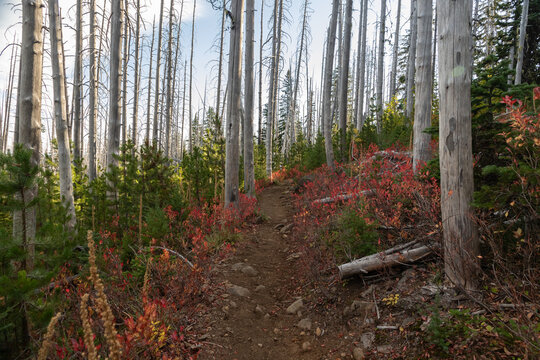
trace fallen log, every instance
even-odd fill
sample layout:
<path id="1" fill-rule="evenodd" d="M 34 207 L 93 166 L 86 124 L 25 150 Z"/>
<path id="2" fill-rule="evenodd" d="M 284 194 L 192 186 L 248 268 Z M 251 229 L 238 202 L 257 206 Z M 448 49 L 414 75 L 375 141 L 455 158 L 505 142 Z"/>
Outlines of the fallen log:
<path id="1" fill-rule="evenodd" d="M 412 263 L 420 260 L 432 254 L 436 246 L 432 245 L 424 245 L 415 240 L 406 244 L 402 244 L 388 250 L 367 256 L 338 266 L 340 277 L 344 278 L 359 274 L 365 274 L 371 271 L 375 271 L 401 264 Z"/>
<path id="2" fill-rule="evenodd" d="M 362 191 L 355 193 L 336 195 L 336 196 L 319 199 L 313 201 L 312 204 L 325 204 L 337 202 L 344 201 L 360 196 L 368 196 L 373 194 L 375 192 L 372 190 L 364 190 L 366 191 Z"/>

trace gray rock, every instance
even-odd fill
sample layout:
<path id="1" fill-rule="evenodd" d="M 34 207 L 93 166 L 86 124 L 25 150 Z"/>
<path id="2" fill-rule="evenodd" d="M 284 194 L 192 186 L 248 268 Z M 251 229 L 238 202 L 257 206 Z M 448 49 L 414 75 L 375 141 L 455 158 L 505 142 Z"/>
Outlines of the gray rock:
<path id="1" fill-rule="evenodd" d="M 361 347 L 357 347 L 353 349 L 353 358 L 356 360 L 363 360 L 365 357 L 363 349 Z"/>
<path id="2" fill-rule="evenodd" d="M 231 285 L 227 290 L 229 294 L 241 297 L 246 297 L 250 296 L 250 291 L 247 289 L 243 287 L 236 285 Z"/>
<path id="3" fill-rule="evenodd" d="M 247 265 L 241 269 L 242 273 L 243 273 L 249 276 L 255 276 L 259 273 L 251 266 Z"/>
<path id="4" fill-rule="evenodd" d="M 258 305 L 256 306 L 254 311 L 259 314 L 262 315 L 264 315 L 265 312 L 263 307 L 260 305 Z"/>
<path id="5" fill-rule="evenodd" d="M 367 350 L 367 349 L 371 348 L 375 340 L 375 334 L 371 332 L 369 332 L 361 335 L 361 339 L 362 347 Z"/>
<path id="6" fill-rule="evenodd" d="M 297 325 L 300 329 L 307 330 L 311 330 L 312 324 L 311 320 L 309 318 L 305 318 L 301 320 L 300 320 Z"/>
<path id="7" fill-rule="evenodd" d="M 245 265 L 244 263 L 240 262 L 238 263 L 236 263 L 231 266 L 231 269 L 234 271 L 238 271 L 242 270 L 242 269 Z"/>
<path id="8" fill-rule="evenodd" d="M 413 277 L 415 272 L 415 270 L 411 268 L 403 272 L 401 277 L 396 286 L 396 289 L 400 291 L 403 291 L 407 289 L 408 285 L 407 286 L 407 281 Z"/>
<path id="9" fill-rule="evenodd" d="M 300 298 L 291 304 L 286 310 L 287 313 L 290 314 L 294 314 L 296 313 L 303 308 L 303 299 Z"/>
<path id="10" fill-rule="evenodd" d="M 280 229 L 280 233 L 282 233 L 283 234 L 288 232 L 289 231 L 290 231 L 294 224 L 293 223 L 289 223 L 291 224 L 288 224 L 284 226 Z"/>
<path id="11" fill-rule="evenodd" d="M 359 315 L 363 315 L 372 312 L 375 308 L 375 304 L 372 302 L 356 300 L 355 299 L 351 305 L 351 309 L 355 314 Z"/>
<path id="12" fill-rule="evenodd" d="M 407 317 L 402 321 L 401 326 L 404 328 L 406 328 L 412 325 L 416 322 L 416 319 L 412 317 Z"/>
<path id="13" fill-rule="evenodd" d="M 383 354 L 388 354 L 392 352 L 392 346 L 390 345 L 380 345 L 382 346 L 377 346 L 377 352 Z"/>
<path id="14" fill-rule="evenodd" d="M 311 350 L 311 344 L 307 341 L 302 344 L 302 350 L 305 352 L 307 352 Z"/>
<path id="15" fill-rule="evenodd" d="M 255 292 L 258 292 L 263 291 L 267 288 L 263 285 L 259 285 L 255 288 Z"/>

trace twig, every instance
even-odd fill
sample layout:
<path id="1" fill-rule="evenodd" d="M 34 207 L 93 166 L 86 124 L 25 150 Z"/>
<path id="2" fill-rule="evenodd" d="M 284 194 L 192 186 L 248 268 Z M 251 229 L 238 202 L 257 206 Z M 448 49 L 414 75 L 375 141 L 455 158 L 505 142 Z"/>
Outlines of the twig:
<path id="1" fill-rule="evenodd" d="M 150 249 L 159 249 L 167 251 L 175 255 L 185 261 L 187 265 L 189 265 L 192 270 L 194 267 L 192 263 L 185 257 L 179 253 L 173 250 L 160 246 L 150 246 Z"/>
<path id="2" fill-rule="evenodd" d="M 374 302 L 377 315 L 377 319 L 379 320 L 380 318 L 380 314 L 379 310 L 375 296 L 375 293 L 373 288 L 372 290 L 372 294 Z"/>

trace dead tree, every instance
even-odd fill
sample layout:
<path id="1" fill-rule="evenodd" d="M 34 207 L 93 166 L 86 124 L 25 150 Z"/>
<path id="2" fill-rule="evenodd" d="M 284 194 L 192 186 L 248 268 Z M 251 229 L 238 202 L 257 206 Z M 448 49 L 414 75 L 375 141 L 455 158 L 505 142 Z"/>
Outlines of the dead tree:
<path id="1" fill-rule="evenodd" d="M 340 80 L 338 94 L 338 102 L 339 108 L 338 113 L 339 117 L 340 143 L 341 157 L 342 161 L 346 160 L 347 155 L 346 146 L 347 115 L 348 95 L 349 66 L 351 42 L 352 16 L 352 0 L 347 0 L 346 3 L 345 19 L 343 39 L 343 52 L 340 67 L 341 68 L 340 75 Z"/>
<path id="2" fill-rule="evenodd" d="M 49 29 L 51 49 L 51 56 L 53 83 L 55 120 L 58 151 L 59 180 L 61 201 L 66 207 L 69 218 L 66 223 L 67 230 L 74 230 L 76 223 L 76 217 L 74 204 L 72 174 L 71 164 L 70 141 L 67 123 L 65 78 L 63 59 L 62 32 L 59 13 L 58 0 L 49 0 Z"/>
<path id="3" fill-rule="evenodd" d="M 253 114 L 254 82 L 253 76 L 254 54 L 254 0 L 246 0 L 246 23 L 245 28 L 246 36 L 245 41 L 246 45 L 245 58 L 245 87 L 244 92 L 245 96 L 244 103 L 245 112 L 244 121 L 244 184 L 244 192 L 250 196 L 255 196 L 254 154 L 253 153 Z"/>
<path id="4" fill-rule="evenodd" d="M 381 0 L 381 14 L 379 32 L 378 64 L 377 65 L 377 84 L 376 97 L 377 105 L 376 122 L 377 132 L 379 135 L 382 131 L 382 121 L 384 109 L 383 98 L 384 64 L 385 31 L 386 13 L 386 0 Z"/>

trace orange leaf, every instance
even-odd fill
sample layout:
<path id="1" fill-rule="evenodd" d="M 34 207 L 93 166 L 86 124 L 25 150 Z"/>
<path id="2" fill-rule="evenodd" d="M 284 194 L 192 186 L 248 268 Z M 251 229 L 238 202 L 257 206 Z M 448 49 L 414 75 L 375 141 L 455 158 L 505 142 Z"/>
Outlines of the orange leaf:
<path id="1" fill-rule="evenodd" d="M 540 99 L 540 87 L 537 87 L 533 89 L 534 99 L 535 100 L 536 100 Z"/>

